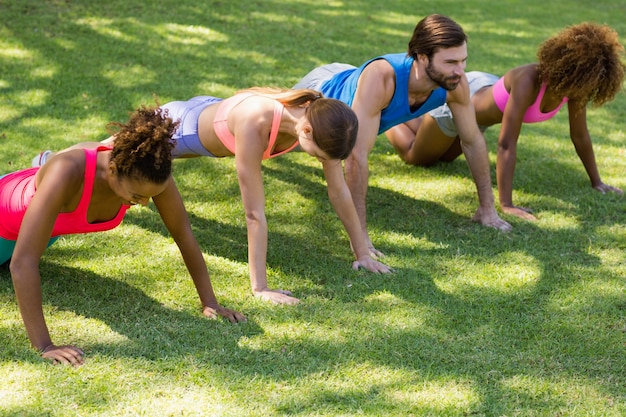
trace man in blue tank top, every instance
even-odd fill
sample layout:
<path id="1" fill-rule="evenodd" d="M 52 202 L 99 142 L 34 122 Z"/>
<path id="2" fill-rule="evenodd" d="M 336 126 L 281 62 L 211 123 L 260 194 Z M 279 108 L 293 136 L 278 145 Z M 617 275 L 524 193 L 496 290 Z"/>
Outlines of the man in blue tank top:
<path id="1" fill-rule="evenodd" d="M 336 63 L 317 68 L 305 76 L 294 88 L 312 88 L 322 92 L 325 97 L 339 99 L 350 105 L 358 116 L 359 128 L 356 144 L 350 156 L 345 163 L 347 181 L 372 255 L 382 255 L 373 245 L 367 231 L 366 214 L 366 200 L 369 174 L 368 157 L 375 143 L 377 136 L 394 126 L 415 118 L 445 103 L 450 107 L 460 138 L 463 150 L 478 191 L 479 206 L 472 220 L 505 231 L 511 230 L 511 225 L 499 217 L 495 208 L 487 149 L 484 137 L 477 125 L 474 109 L 470 100 L 468 82 L 464 71 L 467 58 L 467 37 L 462 28 L 450 18 L 435 14 L 422 19 L 415 28 L 406 53 L 384 55 L 368 61 L 358 68 L 347 64 Z"/>

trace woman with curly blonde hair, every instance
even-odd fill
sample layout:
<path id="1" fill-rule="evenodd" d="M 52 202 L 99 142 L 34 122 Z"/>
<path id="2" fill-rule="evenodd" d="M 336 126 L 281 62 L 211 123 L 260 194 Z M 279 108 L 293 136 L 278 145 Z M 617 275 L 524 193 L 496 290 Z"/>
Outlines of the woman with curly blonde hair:
<path id="1" fill-rule="evenodd" d="M 500 203 L 503 212 L 530 220 L 537 220 L 529 208 L 515 206 L 512 201 L 513 180 L 516 161 L 516 147 L 523 123 L 534 123 L 551 119 L 567 102 L 570 130 L 570 137 L 578 155 L 590 179 L 592 187 L 602 193 L 610 192 L 623 193 L 620 189 L 603 183 L 598 172 L 586 118 L 586 107 L 588 103 L 599 106 L 611 101 L 621 89 L 624 78 L 625 66 L 621 59 L 625 47 L 619 43 L 617 33 L 608 26 L 589 23 L 582 23 L 567 28 L 543 43 L 537 52 L 538 62 L 519 66 L 508 71 L 501 77 L 481 72 L 467 72 L 478 125 L 483 132 L 489 126 L 502 123 L 498 143 L 496 172 Z M 388 138 L 405 162 L 426 167 L 439 161 L 451 161 L 460 155 L 462 151 L 449 108 L 444 105 L 419 118 L 393 128 L 386 132 Z"/>

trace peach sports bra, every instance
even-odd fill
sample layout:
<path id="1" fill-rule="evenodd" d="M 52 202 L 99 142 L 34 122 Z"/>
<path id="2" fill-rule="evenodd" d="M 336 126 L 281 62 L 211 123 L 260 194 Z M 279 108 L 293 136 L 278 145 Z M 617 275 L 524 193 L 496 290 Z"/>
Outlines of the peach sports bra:
<path id="1" fill-rule="evenodd" d="M 215 115 L 213 125 L 215 133 L 220 140 L 229 151 L 235 154 L 235 138 L 228 127 L 227 121 L 228 115 L 233 108 L 247 98 L 256 95 L 253 93 L 241 93 L 224 100 L 218 104 L 218 108 Z M 268 145 L 263 154 L 262 160 L 276 157 L 292 150 L 298 146 L 299 142 L 296 140 L 293 145 L 286 149 L 276 153 L 272 153 L 277 138 L 284 107 L 278 100 L 274 100 L 275 104 L 274 108 L 274 112 L 270 134 Z"/>

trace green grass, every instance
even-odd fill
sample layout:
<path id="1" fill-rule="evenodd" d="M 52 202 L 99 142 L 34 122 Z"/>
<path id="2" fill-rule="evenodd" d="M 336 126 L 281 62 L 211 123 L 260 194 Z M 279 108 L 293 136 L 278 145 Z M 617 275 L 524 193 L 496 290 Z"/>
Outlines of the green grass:
<path id="1" fill-rule="evenodd" d="M 268 261 L 270 286 L 290 289 L 304 301 L 296 307 L 274 306 L 251 297 L 247 271 L 246 228 L 232 159 L 175 161 L 175 173 L 222 304 L 244 312 L 250 321 L 237 325 L 201 318 L 197 296 L 177 251 L 153 207 L 132 209 L 121 227 L 110 232 L 62 238 L 47 251 L 41 264 L 45 314 L 55 342 L 77 344 L 87 351 L 87 362 L 82 368 L 52 367 L 30 348 L 17 307 L 9 273 L 0 269 L 0 416 L 620 416 L 626 414 L 626 261 L 626 197 L 594 193 L 568 138 L 566 110 L 550 122 L 524 127 L 519 146 L 514 198 L 518 204 L 533 207 L 540 219 L 533 223 L 507 217 L 515 229 L 506 235 L 470 222 L 478 201 L 464 159 L 426 169 L 405 166 L 382 136 L 371 154 L 369 221 L 372 237 L 396 272 L 387 276 L 352 271 L 348 239 L 329 203 L 319 163 L 299 152 L 264 163 L 270 235 Z M 256 1 L 0 0 L 0 174 L 27 166 L 39 150 L 106 138 L 106 122 L 123 121 L 132 109 L 158 96 L 161 102 L 204 94 L 223 96 L 253 85 L 290 86 L 316 65 L 336 61 L 358 64 L 379 54 L 404 51 L 414 25 L 425 15 L 436 11 L 455 18 L 470 35 L 468 68 L 498 73 L 533 60 L 537 44 L 565 26 L 587 20 L 610 24 L 626 40 L 626 6 L 614 1 L 452 1 Z M 626 98 L 622 92 L 613 103 L 587 112 L 598 163 L 604 182 L 626 189 Z M 493 171 L 498 127 L 486 131 Z"/>

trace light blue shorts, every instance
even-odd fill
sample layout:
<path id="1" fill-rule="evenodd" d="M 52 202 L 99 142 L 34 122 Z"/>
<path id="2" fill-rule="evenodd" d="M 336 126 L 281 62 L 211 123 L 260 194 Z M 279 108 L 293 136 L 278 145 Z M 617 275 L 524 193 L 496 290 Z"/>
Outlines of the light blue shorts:
<path id="1" fill-rule="evenodd" d="M 224 99 L 208 96 L 198 96 L 186 101 L 175 101 L 164 104 L 160 108 L 168 110 L 167 115 L 175 121 L 181 121 L 173 137 L 176 141 L 176 146 L 172 151 L 173 158 L 189 155 L 216 157 L 201 144 L 198 134 L 198 120 L 201 113 L 205 108 L 212 104 L 222 101 Z"/>
<path id="2" fill-rule="evenodd" d="M 447 104 L 445 104 L 427 113 L 432 117 L 433 117 L 445 135 L 452 138 L 456 137 L 458 133 L 456 126 L 454 122 L 452 113 Z M 492 74 L 475 71 L 465 73 L 468 79 L 471 97 L 478 91 L 484 87 L 494 85 L 495 83 L 500 77 Z M 478 125 L 479 129 L 483 132 L 489 127 Z"/>
<path id="3" fill-rule="evenodd" d="M 351 65 L 340 63 L 331 63 L 314 69 L 306 75 L 292 88 L 295 89 L 312 89 L 317 91 L 321 91 L 321 85 L 335 75 L 346 70 L 357 68 Z"/>

